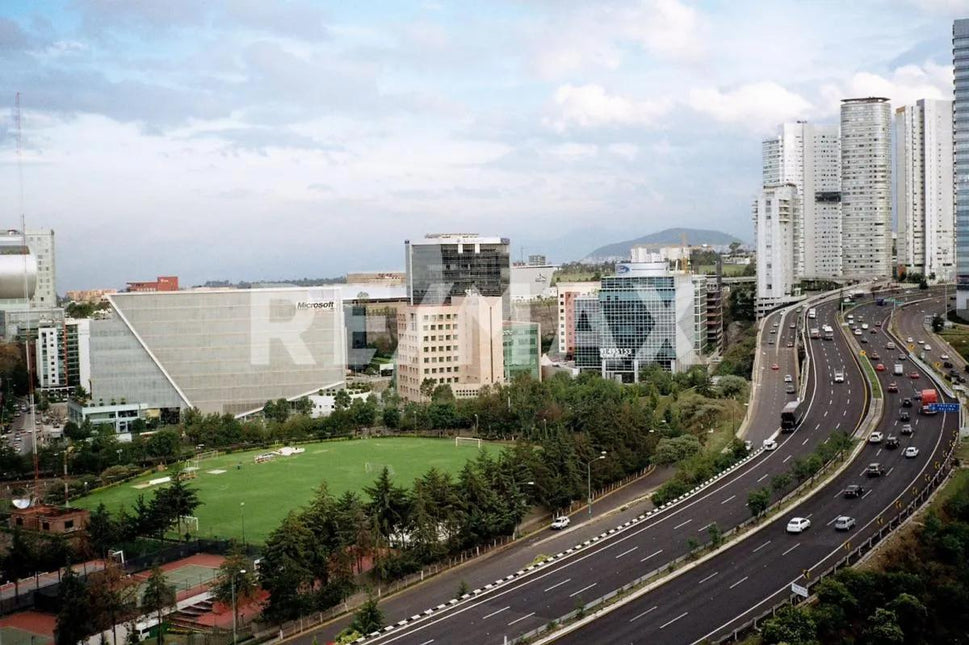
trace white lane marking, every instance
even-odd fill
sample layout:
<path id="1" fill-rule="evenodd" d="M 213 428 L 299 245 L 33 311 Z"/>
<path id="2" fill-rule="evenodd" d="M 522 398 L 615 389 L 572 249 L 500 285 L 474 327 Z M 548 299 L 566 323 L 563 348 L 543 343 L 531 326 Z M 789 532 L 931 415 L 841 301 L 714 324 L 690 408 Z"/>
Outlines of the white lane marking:
<path id="1" fill-rule="evenodd" d="M 636 546 L 635 546 L 615 556 L 615 559 L 618 559 L 638 549 L 640 547 Z"/>
<path id="2" fill-rule="evenodd" d="M 827 417 L 829 411 L 827 410 L 825 410 L 825 412 L 823 416 L 826 417 Z"/>
<path id="3" fill-rule="evenodd" d="M 487 619 L 498 614 L 510 609 L 510 606 L 507 606 L 503 608 L 486 615 L 482 617 L 482 620 Z"/>
<path id="4" fill-rule="evenodd" d="M 702 532 L 715 524 L 715 522 L 712 522 L 705 525 L 699 529 L 698 528 L 698 532 Z"/>
<path id="5" fill-rule="evenodd" d="M 726 503 L 736 498 L 736 495 L 732 495 L 722 501 L 721 500 L 721 505 Z"/>
<path id="6" fill-rule="evenodd" d="M 791 459 L 791 457 L 793 456 L 789 455 L 782 461 L 782 463 L 786 463 L 787 461 Z"/>
<path id="7" fill-rule="evenodd" d="M 571 581 L 573 579 L 569 578 L 561 582 L 555 584 L 545 589 L 544 592 L 546 593 L 554 589 Z"/>
<path id="8" fill-rule="evenodd" d="M 768 477 L 770 475 L 768 474 L 764 474 L 764 475 L 757 479 L 756 481 L 758 482 L 762 481 Z"/>
<path id="9" fill-rule="evenodd" d="M 647 556 L 640 560 L 640 562 L 644 562 L 649 559 L 663 552 L 663 548 Z"/>
<path id="10" fill-rule="evenodd" d="M 575 596 L 595 586 L 596 586 L 597 583 L 593 583 L 569 595 L 570 598 Z"/>
<path id="11" fill-rule="evenodd" d="M 894 467 L 895 466 L 891 467 L 885 475 L 886 477 L 890 475 L 894 469 Z"/>
<path id="12" fill-rule="evenodd" d="M 850 406 L 850 398 L 848 398 L 846 404 L 846 406 Z"/>
<path id="13" fill-rule="evenodd" d="M 880 447 L 876 452 L 876 455 L 874 456 L 878 457 L 880 454 L 882 450 Z"/>
<path id="14" fill-rule="evenodd" d="M 833 405 L 833 399 L 832 399 L 830 400 L 829 401 L 829 405 Z"/>
<path id="15" fill-rule="evenodd" d="M 829 526 L 836 521 L 838 516 L 833 517 L 830 521 L 826 523 L 826 526 Z"/>
<path id="16" fill-rule="evenodd" d="M 718 575 L 719 572 L 714 572 L 714 573 L 698 581 L 698 584 L 701 584 L 709 580 Z"/>
<path id="17" fill-rule="evenodd" d="M 818 423 L 815 427 L 814 431 L 815 430 L 818 430 L 820 427 L 820 423 Z"/>
<path id="18" fill-rule="evenodd" d="M 745 576 L 730 586 L 729 589 L 733 589 L 734 588 L 748 579 L 748 576 Z"/>
<path id="19" fill-rule="evenodd" d="M 806 437 L 804 441 L 802 442 L 802 446 L 805 445 L 809 441 L 810 437 Z"/>
<path id="20" fill-rule="evenodd" d="M 536 612 L 533 612 L 514 620 L 507 624 L 509 626 L 513 625 L 516 623 L 531 617 L 535 615 Z"/>
<path id="21" fill-rule="evenodd" d="M 758 547 L 753 550 L 754 553 L 767 546 L 771 544 L 772 540 L 769 540 L 764 543 Z"/>
<path id="22" fill-rule="evenodd" d="M 653 607 L 645 611 L 638 614 L 629 620 L 629 622 L 633 622 L 639 618 L 640 618 L 646 615 L 655 610 L 659 606 L 653 606 Z"/>
<path id="23" fill-rule="evenodd" d="M 659 629 L 663 629 L 673 623 L 683 618 L 688 615 L 689 612 L 684 612 L 684 613 L 669 621 L 668 622 L 661 625 Z"/>
<path id="24" fill-rule="evenodd" d="M 847 412 L 847 410 L 846 408 L 843 412 L 843 416 L 846 416 Z"/>
<path id="25" fill-rule="evenodd" d="M 426 641 L 423 643 L 420 644 L 422 645 L 429 645 L 436 641 L 433 639 L 429 639 L 431 640 Z"/>
<path id="26" fill-rule="evenodd" d="M 800 546 L 800 543 L 796 543 L 795 545 L 791 547 L 787 550 L 782 553 L 782 556 L 785 556 Z"/>
<path id="27" fill-rule="evenodd" d="M 692 522 L 692 518 L 691 518 L 673 527 L 673 530 L 677 530 L 677 529 L 681 528 L 691 522 Z"/>

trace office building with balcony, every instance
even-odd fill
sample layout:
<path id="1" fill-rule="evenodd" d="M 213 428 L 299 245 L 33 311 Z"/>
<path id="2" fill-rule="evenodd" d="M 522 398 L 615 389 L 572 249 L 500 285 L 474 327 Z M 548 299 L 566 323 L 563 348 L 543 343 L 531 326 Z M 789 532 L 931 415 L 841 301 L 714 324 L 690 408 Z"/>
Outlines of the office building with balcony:
<path id="1" fill-rule="evenodd" d="M 956 223 L 956 263 L 957 298 L 956 307 L 959 315 L 964 318 L 969 318 L 969 19 L 954 20 L 952 35 L 954 75 L 953 128 L 955 213 Z"/>

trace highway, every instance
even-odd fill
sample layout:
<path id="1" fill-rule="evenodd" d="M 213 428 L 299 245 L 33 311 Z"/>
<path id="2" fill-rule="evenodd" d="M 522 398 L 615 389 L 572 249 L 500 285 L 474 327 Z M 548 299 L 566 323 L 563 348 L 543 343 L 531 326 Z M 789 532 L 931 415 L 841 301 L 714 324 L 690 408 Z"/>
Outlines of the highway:
<path id="1" fill-rule="evenodd" d="M 828 485 L 796 508 L 771 522 L 754 535 L 682 575 L 560 639 L 555 643 L 691 643 L 706 639 L 720 640 L 780 599 L 788 597 L 791 583 L 806 584 L 810 579 L 804 577 L 824 570 L 874 533 L 898 510 L 898 503 L 908 503 L 956 437 L 958 421 L 956 413 L 925 416 L 913 413 L 911 421 L 915 433 L 910 437 L 900 436 L 901 446 L 894 450 L 885 449 L 882 444 L 867 444 L 859 459 Z M 884 413 L 877 430 L 899 436 L 901 401 L 917 388 L 932 387 L 924 372 L 919 379 L 892 376 L 890 369 L 877 374 L 883 389 L 894 380 L 901 391 L 886 394 Z M 855 310 L 867 323 L 882 322 L 874 334 L 864 329 L 865 351 L 898 357 L 898 351 L 889 350 L 885 322 L 892 308 L 866 305 Z M 811 518 L 812 525 L 804 534 L 790 535 L 784 530 L 788 519 L 794 515 Z M 831 525 L 835 517 L 843 514 L 853 516 L 858 523 L 852 531 L 837 533 Z M 867 488 L 861 499 L 845 499 L 841 492 L 850 484 L 859 484 Z M 869 462 L 879 462 L 887 472 L 885 477 L 867 478 L 864 471 Z M 835 419 L 848 408 L 844 396 L 829 405 Z M 920 450 L 917 458 L 905 458 L 902 451 L 911 444 Z M 856 372 L 843 385 L 860 383 Z M 916 371 L 910 360 L 906 362 L 906 373 Z M 834 353 L 824 349 L 821 355 Z M 829 364 L 836 360 L 828 355 Z"/>
<path id="2" fill-rule="evenodd" d="M 542 530 L 497 553 L 468 563 L 461 567 L 429 579 L 420 585 L 381 600 L 380 607 L 388 624 L 394 624 L 452 599 L 460 582 L 465 582 L 471 589 L 480 588 L 527 566 L 538 556 L 562 552 L 641 515 L 653 506 L 645 502 L 638 504 L 630 504 L 628 510 L 601 517 L 599 504 L 595 505 L 595 513 L 590 520 L 584 509 L 573 515 L 570 528 L 561 532 Z M 764 319 L 759 342 L 758 373 L 753 383 L 755 395 L 746 434 L 756 450 L 764 440 L 778 431 L 780 411 L 785 403 L 793 398 L 784 392 L 783 376 L 790 373 L 797 380 L 795 349 L 786 346 L 794 341 L 801 328 L 791 329 L 790 323 L 796 321 L 796 311 L 778 311 Z M 351 617 L 345 616 L 292 637 L 287 641 L 299 645 L 311 645 L 312 641 L 329 642 L 350 622 Z M 679 551 L 665 550 L 650 561 L 658 569 L 685 551 L 685 537 Z M 783 445 L 776 453 L 781 461 L 788 455 Z M 769 482 L 769 474 L 762 471 L 755 477 Z M 724 484 L 739 473 L 733 473 L 717 485 Z M 775 321 L 777 333 L 771 334 Z M 770 368 L 775 364 L 779 365 L 777 371 Z M 782 469 L 780 465 L 770 471 Z"/>
<path id="3" fill-rule="evenodd" d="M 813 356 L 806 392 L 813 402 L 801 426 L 795 433 L 778 435 L 779 447 L 752 460 L 749 464 L 684 501 L 525 575 L 513 576 L 514 571 L 507 571 L 509 579 L 448 608 L 441 608 L 420 619 L 414 619 L 384 635 L 370 639 L 367 643 L 503 643 L 504 636 L 512 639 L 536 629 L 574 610 L 577 606 L 627 584 L 652 571 L 663 570 L 669 562 L 688 553 L 692 542 L 708 542 L 708 527 L 715 522 L 724 531 L 750 518 L 746 497 L 751 490 L 768 485 L 772 476 L 789 470 L 791 460 L 808 454 L 834 430 L 853 432 L 867 411 L 866 392 L 858 366 L 851 360 L 847 341 L 837 333 L 833 341 L 813 340 L 808 347 Z M 794 374 L 794 350 L 786 344 L 800 328 L 792 329 L 793 314 L 777 314 L 777 334 L 770 334 L 774 320 L 769 318 L 763 333 L 777 338 L 774 345 L 761 345 L 758 379 L 761 394 L 768 387 L 773 393 L 772 403 L 756 407 L 748 435 L 751 439 L 775 435 L 779 424 L 779 408 L 785 400 L 783 374 Z M 833 324 L 838 303 L 830 302 L 818 307 L 818 323 Z M 834 384 L 831 377 L 835 369 L 846 371 L 846 382 Z M 597 637 L 582 642 L 615 642 Z M 445 604 L 449 597 L 436 601 Z M 771 414 L 765 412 L 776 405 Z"/>

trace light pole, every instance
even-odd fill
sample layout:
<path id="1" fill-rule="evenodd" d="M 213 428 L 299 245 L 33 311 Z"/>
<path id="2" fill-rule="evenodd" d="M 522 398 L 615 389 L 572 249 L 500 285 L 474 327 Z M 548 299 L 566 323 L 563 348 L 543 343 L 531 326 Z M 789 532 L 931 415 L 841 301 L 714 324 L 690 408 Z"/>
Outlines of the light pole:
<path id="1" fill-rule="evenodd" d="M 587 473 L 588 513 L 591 517 L 592 511 L 591 477 L 591 463 L 600 460 L 605 459 L 607 453 L 604 449 L 597 457 L 587 462 Z"/>
<path id="2" fill-rule="evenodd" d="M 519 536 L 519 526 L 521 522 L 519 519 L 516 523 L 514 532 L 513 539 L 517 539 Z M 522 482 L 522 486 L 534 486 L 536 482 L 532 481 Z M 516 483 L 515 489 L 518 488 Z"/>
<path id="3" fill-rule="evenodd" d="M 479 422 L 477 413 L 475 413 L 474 416 L 475 421 L 474 432 L 476 438 L 478 435 Z"/>
<path id="4" fill-rule="evenodd" d="M 242 540 L 244 545 L 246 544 L 245 525 L 245 515 L 244 513 L 245 503 L 243 500 L 240 504 L 241 523 L 242 533 Z"/>
<path id="5" fill-rule="evenodd" d="M 233 637 L 232 639 L 233 645 L 235 645 L 237 641 L 237 610 L 235 592 L 235 581 L 237 575 L 244 575 L 248 572 L 244 569 L 241 569 L 232 575 L 230 580 L 231 594 L 232 610 L 233 614 L 232 631 Z"/>

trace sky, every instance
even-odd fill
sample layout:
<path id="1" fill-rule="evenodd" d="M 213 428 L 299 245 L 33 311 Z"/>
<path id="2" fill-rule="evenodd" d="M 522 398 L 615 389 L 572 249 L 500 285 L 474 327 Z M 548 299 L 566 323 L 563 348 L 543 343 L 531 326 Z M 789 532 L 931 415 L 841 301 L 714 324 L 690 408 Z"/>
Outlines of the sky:
<path id="1" fill-rule="evenodd" d="M 969 0 L 597 0 L 544 0 L 321 2 L 306 0 L 4 0 L 0 5 L 0 227 L 18 228 L 22 212 L 29 228 L 55 229 L 58 290 L 123 286 L 124 282 L 177 274 L 185 286 L 212 280 L 279 280 L 403 268 L 403 241 L 430 232 L 474 232 L 511 237 L 513 257 L 545 252 L 553 262 L 578 259 L 599 246 L 677 226 L 718 229 L 752 241 L 751 202 L 760 185 L 760 142 L 786 120 L 836 123 L 842 97 L 887 96 L 895 106 L 952 95 L 951 21 L 969 15 Z M 18 162 L 15 98 L 21 92 L 21 144 Z"/>

